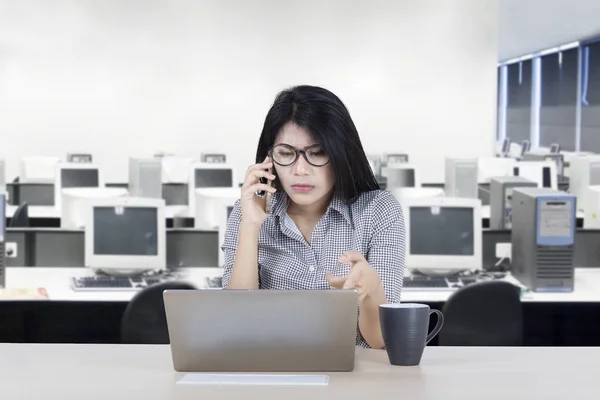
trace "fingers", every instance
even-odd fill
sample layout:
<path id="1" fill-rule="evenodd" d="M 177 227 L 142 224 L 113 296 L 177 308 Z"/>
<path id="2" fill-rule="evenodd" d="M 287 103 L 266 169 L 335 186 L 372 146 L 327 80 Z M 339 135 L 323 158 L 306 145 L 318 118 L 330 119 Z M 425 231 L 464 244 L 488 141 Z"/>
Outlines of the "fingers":
<path id="1" fill-rule="evenodd" d="M 344 284 L 343 288 L 346 289 L 351 289 L 357 287 L 360 280 L 361 273 L 360 269 L 352 269 L 348 275 L 346 277 L 346 281 Z"/>
<path id="2" fill-rule="evenodd" d="M 326 272 L 326 277 L 331 287 L 339 289 L 343 287 L 345 283 L 347 277 L 343 276 L 339 277 L 334 276 L 331 272 Z"/>
<path id="3" fill-rule="evenodd" d="M 258 170 L 264 170 L 262 171 L 268 170 L 273 167 L 273 162 L 269 159 L 268 155 L 263 162 L 252 165 L 248 167 L 246 174 L 246 178 L 248 178 L 249 177 L 251 172 Z"/>
<path id="4" fill-rule="evenodd" d="M 366 260 L 360 252 L 356 251 L 346 251 L 339 257 L 338 261 L 341 263 L 352 263 L 352 264 L 360 262 L 366 262 Z"/>
<path id="5" fill-rule="evenodd" d="M 276 190 L 275 188 L 267 184 L 260 183 L 256 183 L 252 185 L 251 185 L 246 188 L 243 189 L 245 193 L 254 195 L 256 192 L 261 191 L 265 191 L 270 193 L 273 194 L 277 191 Z"/>

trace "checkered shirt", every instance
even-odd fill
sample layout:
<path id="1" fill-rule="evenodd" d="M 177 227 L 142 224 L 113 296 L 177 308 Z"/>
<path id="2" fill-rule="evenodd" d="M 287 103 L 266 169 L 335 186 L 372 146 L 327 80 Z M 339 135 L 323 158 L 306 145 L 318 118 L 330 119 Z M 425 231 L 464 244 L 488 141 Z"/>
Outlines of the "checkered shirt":
<path id="1" fill-rule="evenodd" d="M 377 190 L 363 193 L 354 203 L 348 205 L 336 197 L 333 198 L 325 214 L 317 224 L 312 233 L 310 244 L 307 243 L 293 221 L 287 214 L 288 196 L 284 193 L 273 194 L 271 212 L 260 229 L 258 245 L 259 287 L 263 289 L 326 289 L 330 287 L 326 278 L 326 272 L 330 271 L 336 276 L 344 276 L 350 272 L 350 264 L 339 264 L 338 259 L 341 254 L 349 250 L 359 251 L 381 278 L 388 303 L 399 303 L 403 280 L 405 255 L 405 239 L 406 231 L 401 207 L 397 200 L 387 191 Z M 223 288 L 228 284 L 234 263 L 238 239 L 238 232 L 241 221 L 241 207 L 238 201 L 230 215 L 222 248 L 225 260 L 223 279 Z M 368 345 L 357 328 L 356 345 L 368 348 Z"/>

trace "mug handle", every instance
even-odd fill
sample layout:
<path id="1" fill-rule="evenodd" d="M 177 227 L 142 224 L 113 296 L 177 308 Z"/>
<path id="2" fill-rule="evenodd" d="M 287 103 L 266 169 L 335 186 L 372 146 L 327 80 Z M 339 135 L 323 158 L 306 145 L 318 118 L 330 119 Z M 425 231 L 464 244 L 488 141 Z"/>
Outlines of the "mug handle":
<path id="1" fill-rule="evenodd" d="M 444 318 L 442 313 L 438 310 L 430 310 L 429 315 L 430 318 L 432 314 L 437 314 L 437 321 L 436 325 L 431 332 L 427 335 L 426 340 L 426 345 L 439 333 L 442 327 L 444 322 Z"/>

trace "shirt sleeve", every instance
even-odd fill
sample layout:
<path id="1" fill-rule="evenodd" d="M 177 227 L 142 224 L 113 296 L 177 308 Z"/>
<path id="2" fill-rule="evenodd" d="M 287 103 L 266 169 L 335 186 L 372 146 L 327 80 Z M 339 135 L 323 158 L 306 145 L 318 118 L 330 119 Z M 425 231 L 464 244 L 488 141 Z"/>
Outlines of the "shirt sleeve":
<path id="1" fill-rule="evenodd" d="M 374 208 L 372 229 L 373 233 L 368 250 L 367 259 L 370 266 L 379 273 L 388 303 L 400 303 L 403 280 L 406 249 L 406 230 L 402 208 L 396 198 L 390 192 L 384 192 Z"/>
<path id="2" fill-rule="evenodd" d="M 390 192 L 382 192 L 375 203 L 372 218 L 372 233 L 366 258 L 369 264 L 380 276 L 388 303 L 400 303 L 401 293 L 403 281 L 406 249 L 406 230 L 402 208 L 396 198 Z M 357 344 L 362 347 L 369 347 L 358 330 L 357 335 Z"/>
<path id="3" fill-rule="evenodd" d="M 224 252 L 224 266 L 222 286 L 226 287 L 230 279 L 235 259 L 236 251 L 238 244 L 239 229 L 241 221 L 241 204 L 239 200 L 237 200 L 232 211 L 231 212 L 227 222 L 224 240 L 220 250 Z"/>

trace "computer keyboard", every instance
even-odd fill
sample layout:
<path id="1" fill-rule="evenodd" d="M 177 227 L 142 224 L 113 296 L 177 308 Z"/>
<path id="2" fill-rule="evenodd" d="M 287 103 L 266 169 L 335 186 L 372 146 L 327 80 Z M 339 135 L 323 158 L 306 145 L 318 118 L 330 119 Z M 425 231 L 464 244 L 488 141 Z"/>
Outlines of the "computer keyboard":
<path id="1" fill-rule="evenodd" d="M 436 290 L 453 290 L 479 281 L 474 277 L 439 277 L 417 276 L 408 276 L 404 278 L 403 286 L 403 290 L 419 290 L 423 291 Z"/>
<path id="2" fill-rule="evenodd" d="M 75 277 L 71 278 L 71 284 L 74 291 L 100 291 L 104 290 L 109 291 L 136 291 L 161 282 L 165 280 L 165 278 L 159 277 L 147 277 L 137 276 L 133 277 L 121 276 L 90 276 L 86 277 Z"/>

